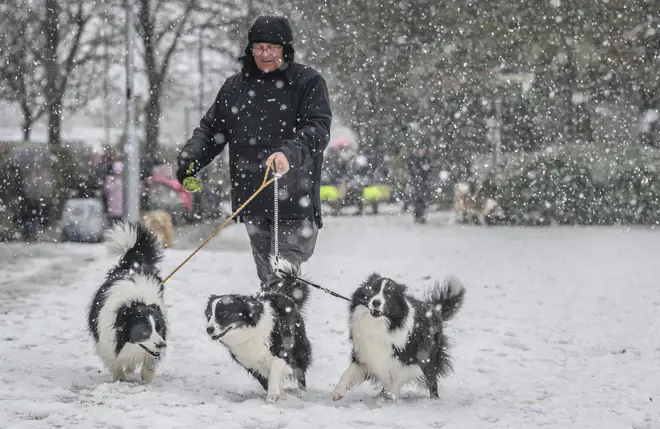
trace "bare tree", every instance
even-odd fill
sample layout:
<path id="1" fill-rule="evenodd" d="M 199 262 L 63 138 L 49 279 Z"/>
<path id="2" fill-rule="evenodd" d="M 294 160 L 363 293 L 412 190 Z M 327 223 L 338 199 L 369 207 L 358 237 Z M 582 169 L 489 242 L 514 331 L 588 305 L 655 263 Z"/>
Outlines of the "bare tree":
<path id="1" fill-rule="evenodd" d="M 30 21 L 42 30 L 36 41 L 34 52 L 36 63 L 44 67 L 45 73 L 45 82 L 44 93 L 48 115 L 48 139 L 50 144 L 57 146 L 61 144 L 61 122 L 67 91 L 77 91 L 73 98 L 72 108 L 78 108 L 85 104 L 91 94 L 83 87 L 71 88 L 72 81 L 82 84 L 95 80 L 91 76 L 75 79 L 76 73 L 83 71 L 85 66 L 100 59 L 98 51 L 102 39 L 89 30 L 93 21 L 98 15 L 102 2 L 88 2 L 84 0 L 44 0 L 43 7 L 32 8 Z"/>
<path id="2" fill-rule="evenodd" d="M 148 80 L 148 98 L 145 109 L 146 117 L 146 127 L 145 132 L 147 152 L 154 153 L 158 146 L 159 126 L 161 111 L 161 100 L 163 84 L 169 70 L 172 58 L 184 33 L 190 30 L 189 24 L 192 12 L 195 8 L 195 1 L 185 1 L 137 0 L 137 31 L 142 43 L 142 55 Z"/>
<path id="3" fill-rule="evenodd" d="M 184 37 L 198 34 L 199 29 L 207 31 L 212 30 L 211 34 L 219 29 L 224 16 L 232 5 L 227 1 L 214 2 L 203 0 L 137 0 L 137 33 L 140 38 L 142 51 L 141 52 L 148 84 L 148 92 L 145 110 L 145 124 L 146 152 L 153 153 L 157 150 L 160 130 L 161 103 L 165 87 L 168 83 L 168 77 L 175 57 L 184 45 Z"/>
<path id="4" fill-rule="evenodd" d="M 12 1 L 3 5 L 0 11 L 0 25 L 4 30 L 1 36 L 1 44 L 6 48 L 0 51 L 0 98 L 17 103 L 20 108 L 23 118 L 22 129 L 24 141 L 29 141 L 33 124 L 41 118 L 46 111 L 42 93 L 44 78 L 43 69 L 35 66 L 31 42 L 35 36 L 34 28 L 29 19 L 29 15 L 26 9 L 20 7 L 20 1 Z"/>

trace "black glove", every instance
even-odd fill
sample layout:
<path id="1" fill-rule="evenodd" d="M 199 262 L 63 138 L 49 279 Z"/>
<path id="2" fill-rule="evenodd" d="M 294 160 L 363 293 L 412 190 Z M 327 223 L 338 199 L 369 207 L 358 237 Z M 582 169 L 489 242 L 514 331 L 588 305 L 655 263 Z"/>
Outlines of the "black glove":
<path id="1" fill-rule="evenodd" d="M 177 181 L 182 184 L 185 178 L 190 177 L 194 177 L 201 168 L 199 162 L 183 152 L 178 156 L 178 166 L 176 174 Z"/>

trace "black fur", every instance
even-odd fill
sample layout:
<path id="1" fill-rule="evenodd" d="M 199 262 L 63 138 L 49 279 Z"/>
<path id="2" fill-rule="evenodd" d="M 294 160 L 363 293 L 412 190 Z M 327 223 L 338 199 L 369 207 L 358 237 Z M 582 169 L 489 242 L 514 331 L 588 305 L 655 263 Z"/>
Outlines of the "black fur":
<path id="1" fill-rule="evenodd" d="M 264 286 L 262 290 L 267 293 L 281 294 L 290 298 L 294 301 L 300 311 L 304 311 L 305 305 L 309 299 L 310 291 L 309 287 L 306 283 L 302 282 L 297 279 L 297 273 L 293 271 L 293 267 L 289 267 L 289 272 L 285 269 L 279 269 L 268 284 Z"/>
<path id="2" fill-rule="evenodd" d="M 158 244 L 158 240 L 155 234 L 139 223 L 135 225 L 136 231 L 137 239 L 133 247 L 126 252 L 120 260 L 112 272 L 122 272 L 131 271 L 135 273 L 155 276 L 161 282 L 160 272 L 157 266 L 162 260 L 163 256 L 162 250 Z"/>
<path id="3" fill-rule="evenodd" d="M 105 281 L 96 292 L 88 308 L 88 330 L 95 342 L 99 342 L 99 333 L 98 318 L 101 310 L 105 304 L 110 290 L 114 284 L 123 279 L 133 280 L 136 275 L 151 277 L 160 284 L 159 295 L 163 298 L 163 284 L 157 264 L 163 259 L 162 250 L 158 244 L 157 237 L 150 231 L 140 224 L 129 226 L 135 229 L 137 238 L 133 246 L 124 253 L 117 264 L 107 273 Z M 131 301 L 117 308 L 115 326 L 116 331 L 115 342 L 115 355 L 118 355 L 127 342 L 138 343 L 142 337 L 151 332 L 151 327 L 148 316 L 152 316 L 156 323 L 156 330 L 166 341 L 167 328 L 162 310 L 158 305 L 147 305 L 143 302 L 137 301 Z M 119 223 L 113 228 L 125 228 L 127 224 Z"/>
<path id="4" fill-rule="evenodd" d="M 116 340 L 115 354 L 118 355 L 126 343 L 139 343 L 149 338 L 152 328 L 149 319 L 150 316 L 154 319 L 156 332 L 166 341 L 167 329 L 164 316 L 159 306 L 155 305 L 147 305 L 137 302 L 133 302 L 129 305 L 123 305 L 118 309 L 115 323 L 116 335 Z"/>
<path id="5" fill-rule="evenodd" d="M 222 330 L 215 335 L 220 335 L 225 327 L 232 326 L 236 329 L 257 326 L 263 315 L 265 306 L 270 306 L 274 321 L 274 326 L 269 336 L 270 350 L 271 355 L 280 357 L 293 369 L 299 388 L 306 389 L 306 373 L 312 361 L 311 343 L 307 337 L 303 310 L 309 294 L 309 287 L 302 282 L 298 281 L 293 273 L 279 271 L 280 281 L 272 283 L 257 296 L 235 294 L 221 295 L 211 295 L 208 300 L 205 312 L 206 320 L 210 320 L 213 313 L 213 303 L 218 299 L 215 310 L 215 322 Z M 263 388 L 267 391 L 268 384 L 266 375 L 259 372 L 257 368 L 243 367 L 256 378 Z M 207 332 L 214 341 L 222 338 L 214 336 L 211 330 L 207 328 Z M 243 366 L 235 357 L 234 351 L 229 349 L 230 354 L 235 361 Z"/>
<path id="6" fill-rule="evenodd" d="M 392 332 L 404 326 L 409 312 L 407 301 L 415 310 L 413 329 L 408 336 L 404 348 L 392 347 L 392 356 L 405 365 L 418 365 L 422 371 L 431 397 L 438 398 L 438 378 L 449 374 L 452 370 L 451 358 L 448 352 L 449 342 L 443 331 L 443 324 L 457 313 L 464 300 L 465 290 L 457 278 L 448 278 L 442 285 L 437 282 L 424 299 L 420 300 L 409 294 L 406 286 L 375 273 L 368 277 L 353 294 L 349 307 L 352 314 L 359 305 L 368 306 L 369 301 L 379 293 L 383 280 L 387 280 L 383 293 L 385 300 L 381 317 L 386 317 L 390 323 L 388 331 Z M 360 363 L 357 356 L 353 346 L 351 352 L 352 362 Z M 374 374 L 367 374 L 370 381 L 378 381 Z M 349 337 L 353 345 L 353 336 L 349 332 Z"/>

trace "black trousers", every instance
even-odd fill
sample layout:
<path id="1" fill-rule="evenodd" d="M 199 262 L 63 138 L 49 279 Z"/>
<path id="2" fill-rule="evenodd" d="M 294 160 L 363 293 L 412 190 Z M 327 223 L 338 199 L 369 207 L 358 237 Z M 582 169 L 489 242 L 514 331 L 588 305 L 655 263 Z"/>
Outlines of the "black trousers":
<path id="1" fill-rule="evenodd" d="M 301 264 L 306 261 L 313 255 L 318 235 L 318 228 L 313 220 L 301 219 L 280 219 L 279 226 L 279 248 L 280 258 L 287 260 L 299 269 Z M 271 275 L 270 256 L 274 254 L 274 227 L 272 219 L 261 217 L 245 217 L 244 221 L 249 237 L 258 277 L 262 284 L 267 284 Z"/>

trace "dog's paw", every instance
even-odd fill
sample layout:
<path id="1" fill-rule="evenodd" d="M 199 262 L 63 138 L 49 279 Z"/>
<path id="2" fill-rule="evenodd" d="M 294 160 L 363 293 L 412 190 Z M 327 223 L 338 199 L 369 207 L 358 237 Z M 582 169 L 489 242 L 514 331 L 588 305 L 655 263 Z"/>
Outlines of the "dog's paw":
<path id="1" fill-rule="evenodd" d="M 268 393 L 265 399 L 267 401 L 265 402 L 272 403 L 277 402 L 284 397 L 279 393 Z"/>
<path id="2" fill-rule="evenodd" d="M 113 382 L 122 382 L 126 381 L 126 375 L 124 371 L 122 370 L 115 370 L 112 372 L 112 376 Z"/>
<path id="3" fill-rule="evenodd" d="M 346 392 L 341 390 L 335 389 L 331 394 L 333 400 L 336 401 L 341 399 L 345 396 Z"/>
<path id="4" fill-rule="evenodd" d="M 397 397 L 398 396 L 393 393 L 383 390 L 378 396 L 385 402 L 393 402 L 397 401 Z"/>
<path id="5" fill-rule="evenodd" d="M 155 373 L 156 372 L 150 369 L 142 369 L 141 373 L 141 377 L 143 381 L 147 382 L 151 382 L 153 379 Z"/>

